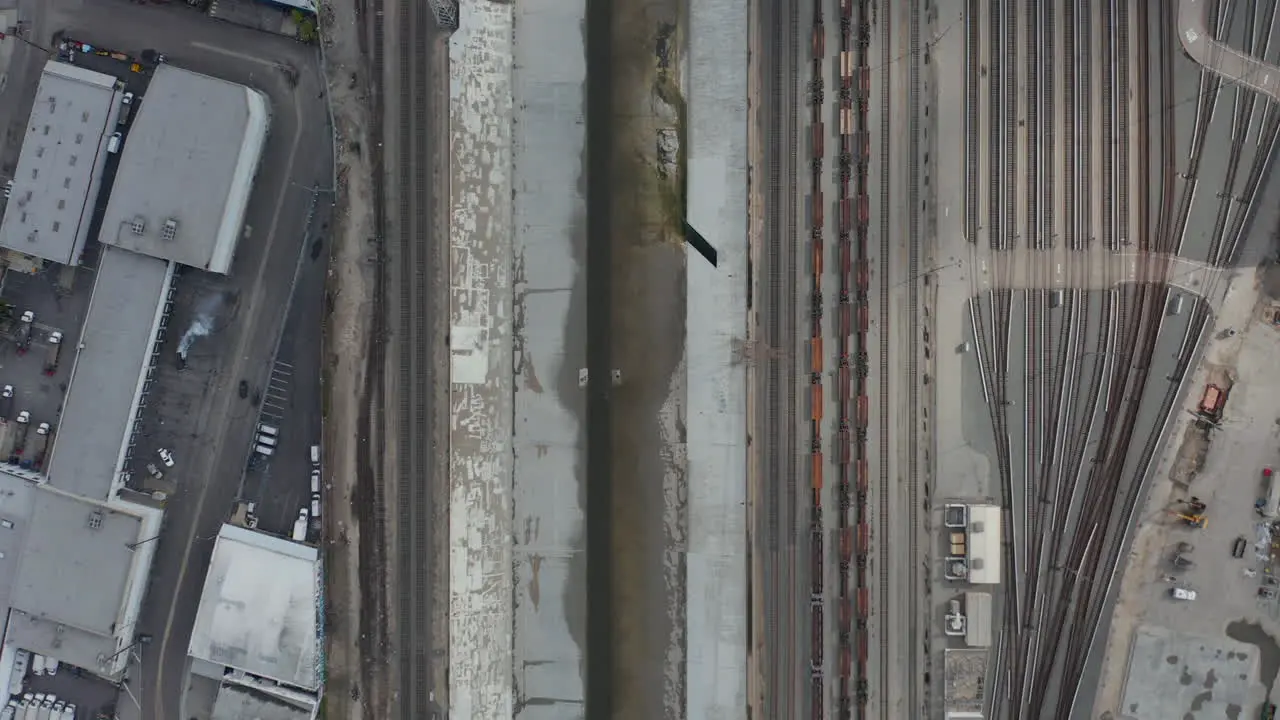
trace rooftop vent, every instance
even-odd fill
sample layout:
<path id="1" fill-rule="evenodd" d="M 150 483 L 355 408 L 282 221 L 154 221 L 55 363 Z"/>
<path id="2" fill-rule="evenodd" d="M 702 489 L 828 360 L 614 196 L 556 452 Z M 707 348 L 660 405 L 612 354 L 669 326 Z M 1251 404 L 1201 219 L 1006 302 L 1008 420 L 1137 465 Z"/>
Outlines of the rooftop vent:
<path id="1" fill-rule="evenodd" d="M 175 240 L 178 223 L 176 219 L 170 218 L 164 222 L 161 233 L 161 240 L 167 242 Z"/>
<path id="2" fill-rule="evenodd" d="M 89 514 L 87 524 L 88 527 L 93 530 L 99 530 L 102 526 L 104 517 L 102 512 L 98 511 L 95 511 Z"/>
<path id="3" fill-rule="evenodd" d="M 140 215 L 135 215 L 131 222 L 131 230 L 134 235 L 138 236 L 142 236 L 145 231 L 146 224 L 144 216 Z"/>

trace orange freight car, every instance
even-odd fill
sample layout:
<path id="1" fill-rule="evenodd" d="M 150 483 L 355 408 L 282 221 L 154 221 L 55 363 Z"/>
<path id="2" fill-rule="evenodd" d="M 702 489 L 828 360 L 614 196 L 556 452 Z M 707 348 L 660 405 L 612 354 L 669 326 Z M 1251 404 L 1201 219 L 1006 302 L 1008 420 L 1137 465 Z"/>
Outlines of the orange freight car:
<path id="1" fill-rule="evenodd" d="M 840 446 L 840 450 L 841 466 L 848 465 L 852 459 L 852 438 L 848 432 L 841 431 L 838 436 L 838 442 Z"/>
<path id="2" fill-rule="evenodd" d="M 852 268 L 852 243 L 847 241 L 841 242 L 839 250 L 841 261 L 841 270 L 843 275 L 848 276 Z"/>
<path id="3" fill-rule="evenodd" d="M 811 222 L 811 226 L 815 228 L 824 228 L 823 205 L 823 198 L 821 190 L 816 190 L 812 195 Z"/>
<path id="4" fill-rule="evenodd" d="M 820 375 L 823 370 L 824 361 L 823 358 L 823 340 L 821 336 L 813 336 L 810 342 L 811 364 L 811 373 L 814 375 Z"/>
<path id="5" fill-rule="evenodd" d="M 846 645 L 841 648 L 840 661 L 840 677 L 846 680 L 850 678 L 852 674 L 852 649 Z"/>
<path id="6" fill-rule="evenodd" d="M 819 380 L 818 382 L 811 383 L 812 421 L 821 421 L 823 417 L 823 386 Z"/>
<path id="7" fill-rule="evenodd" d="M 864 259 L 858 261 L 856 274 L 857 288 L 862 291 L 869 291 L 869 262 Z"/>
<path id="8" fill-rule="evenodd" d="M 811 141 L 811 157 L 818 160 L 824 156 L 824 147 L 825 131 L 823 122 L 819 121 L 812 124 Z"/>
<path id="9" fill-rule="evenodd" d="M 839 369 L 839 397 L 842 399 L 850 397 L 852 378 L 850 367 L 844 366 Z"/>
<path id="10" fill-rule="evenodd" d="M 868 464 L 866 458 L 860 458 L 857 462 L 856 469 L 857 485 L 859 493 L 866 493 L 868 489 Z"/>
<path id="11" fill-rule="evenodd" d="M 858 594 L 857 598 L 858 606 L 858 618 L 863 619 L 868 618 L 870 609 L 870 598 L 868 588 L 864 587 L 858 589 Z"/>
<path id="12" fill-rule="evenodd" d="M 825 57 L 825 29 L 822 23 L 815 23 L 813 31 L 813 40 L 812 44 L 813 50 L 813 57 L 819 59 Z"/>
<path id="13" fill-rule="evenodd" d="M 867 224 L 869 217 L 868 202 L 868 198 L 866 194 L 859 196 L 859 223 L 863 225 Z"/>
<path id="14" fill-rule="evenodd" d="M 814 451 L 811 456 L 811 486 L 814 491 L 818 491 L 823 487 L 822 454 L 820 451 Z"/>
<path id="15" fill-rule="evenodd" d="M 815 237 L 812 250 L 812 255 L 813 273 L 815 277 L 820 277 L 823 271 L 823 248 L 820 237 Z"/>
<path id="16" fill-rule="evenodd" d="M 867 332 L 869 329 L 869 312 L 867 306 L 863 305 L 858 308 L 858 328 L 860 332 Z"/>
<path id="17" fill-rule="evenodd" d="M 867 395 L 859 395 L 857 402 L 857 408 L 856 425 L 860 428 L 865 428 L 868 426 L 869 406 L 869 399 Z"/>
<path id="18" fill-rule="evenodd" d="M 857 552 L 861 555 L 869 553 L 869 526 L 865 521 L 858 524 L 858 533 Z"/>
<path id="19" fill-rule="evenodd" d="M 851 323 L 852 309 L 850 305 L 842 303 L 839 307 L 839 318 L 841 337 L 850 337 Z"/>
<path id="20" fill-rule="evenodd" d="M 840 232 L 850 232 L 852 229 L 852 200 L 848 198 L 840 200 Z"/>
<path id="21" fill-rule="evenodd" d="M 848 564 L 852 560 L 854 541 L 852 527 L 845 527 L 840 530 L 841 540 L 840 548 L 841 556 L 841 563 Z"/>

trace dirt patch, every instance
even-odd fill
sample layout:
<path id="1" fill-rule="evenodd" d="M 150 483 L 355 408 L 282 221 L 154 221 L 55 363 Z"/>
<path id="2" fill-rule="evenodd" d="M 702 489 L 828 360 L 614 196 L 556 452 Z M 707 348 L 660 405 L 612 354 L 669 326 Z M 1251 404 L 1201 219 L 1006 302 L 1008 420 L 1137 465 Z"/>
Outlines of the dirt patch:
<path id="1" fill-rule="evenodd" d="M 1175 462 L 1170 471 L 1169 477 L 1177 490 L 1188 490 L 1195 477 L 1203 467 L 1210 445 L 1210 429 L 1198 423 L 1192 423 L 1187 425 Z"/>
<path id="2" fill-rule="evenodd" d="M 371 551 L 382 547 L 382 539 L 374 532 L 363 532 L 356 510 L 360 494 L 368 489 L 356 487 L 358 446 L 368 442 L 366 382 L 369 339 L 375 282 L 369 242 L 376 232 L 372 164 L 363 149 L 373 147 L 368 138 L 370 123 L 360 44 L 361 21 L 353 3 L 325 3 L 321 8 L 328 91 L 336 131 L 334 239 L 327 281 L 323 388 L 326 507 L 331 508 L 324 518 L 326 694 L 324 716 L 330 719 L 354 720 L 389 717 L 390 699 L 386 690 L 386 673 L 376 672 L 379 633 L 369 631 L 385 627 L 385 597 L 379 584 L 365 582 L 370 573 L 386 574 L 368 566 Z"/>

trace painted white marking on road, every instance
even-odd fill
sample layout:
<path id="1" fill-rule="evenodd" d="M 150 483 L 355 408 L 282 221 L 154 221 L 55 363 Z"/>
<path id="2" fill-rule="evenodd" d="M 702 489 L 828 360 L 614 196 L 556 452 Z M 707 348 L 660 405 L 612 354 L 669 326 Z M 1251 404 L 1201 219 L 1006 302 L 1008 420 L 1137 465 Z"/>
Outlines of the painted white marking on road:
<path id="1" fill-rule="evenodd" d="M 197 41 L 192 41 L 189 46 L 239 59 L 244 61 L 262 65 L 267 67 L 274 68 L 279 67 L 279 64 L 273 61 L 239 52 L 230 50 L 206 43 Z"/>

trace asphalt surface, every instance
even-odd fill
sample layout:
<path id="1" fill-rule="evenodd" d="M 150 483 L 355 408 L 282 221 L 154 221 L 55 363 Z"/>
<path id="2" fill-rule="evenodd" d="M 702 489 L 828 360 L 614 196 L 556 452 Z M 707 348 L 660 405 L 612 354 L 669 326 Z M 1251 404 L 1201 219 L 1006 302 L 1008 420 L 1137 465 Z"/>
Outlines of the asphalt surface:
<path id="1" fill-rule="evenodd" d="M 267 94 L 272 104 L 272 128 L 246 218 L 247 240 L 241 242 L 231 274 L 223 278 L 188 270 L 178 284 L 234 300 L 234 310 L 197 351 L 204 354 L 175 380 L 188 406 L 182 416 L 165 418 L 169 438 L 186 480 L 169 503 L 137 632 L 152 634 L 153 644 L 135 649 L 142 659 L 130 666 L 129 698 L 120 702 L 121 717 L 174 718 L 179 711 L 188 640 L 215 535 L 238 491 L 257 412 L 250 399 L 240 399 L 236 389 L 241 378 L 256 386 L 265 385 L 289 303 L 295 266 L 304 247 L 305 223 L 313 186 L 327 185 L 331 177 L 329 131 L 317 118 L 325 117 L 312 49 L 288 40 L 213 21 L 181 5 L 156 7 L 115 0 L 71 0 L 67 2 L 23 4 L 35 42 L 49 43 L 56 32 L 139 57 L 144 48 L 158 49 L 175 65 L 256 87 Z M 32 87 L 44 58 L 30 47 L 20 51 L 22 75 L 11 75 L 10 87 Z M 294 356 L 319 355 L 318 336 L 300 332 L 289 348 Z M 319 296 L 299 299 L 319 317 Z"/>

